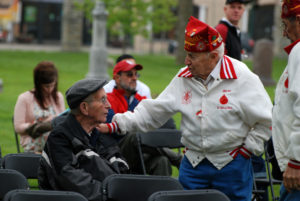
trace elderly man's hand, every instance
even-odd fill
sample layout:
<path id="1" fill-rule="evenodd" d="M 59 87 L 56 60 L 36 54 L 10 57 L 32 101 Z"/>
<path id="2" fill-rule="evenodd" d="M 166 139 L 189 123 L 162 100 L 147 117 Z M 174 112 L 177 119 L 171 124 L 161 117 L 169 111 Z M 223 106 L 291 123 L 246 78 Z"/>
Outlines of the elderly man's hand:
<path id="1" fill-rule="evenodd" d="M 285 187 L 289 192 L 294 189 L 300 190 L 300 169 L 290 168 L 292 167 L 287 166 L 287 167 L 283 175 L 283 183 Z"/>
<path id="2" fill-rule="evenodd" d="M 109 133 L 109 128 L 107 124 L 105 123 L 101 123 L 100 125 L 99 123 L 97 127 L 96 125 L 97 130 L 102 133 Z"/>

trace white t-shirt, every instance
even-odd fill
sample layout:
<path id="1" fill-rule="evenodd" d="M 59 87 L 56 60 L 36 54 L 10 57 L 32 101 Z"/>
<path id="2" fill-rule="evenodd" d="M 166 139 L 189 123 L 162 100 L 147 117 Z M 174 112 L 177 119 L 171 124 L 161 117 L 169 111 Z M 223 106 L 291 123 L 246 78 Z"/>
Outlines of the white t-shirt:
<path id="1" fill-rule="evenodd" d="M 152 99 L 151 94 L 150 88 L 145 84 L 142 82 L 138 80 L 137 79 L 137 83 L 136 87 L 137 93 L 141 95 L 141 96 L 145 96 L 149 99 Z M 113 87 L 114 88 L 116 84 L 115 85 L 115 80 L 111 80 L 103 87 L 106 93 L 109 93 L 113 91 Z"/>

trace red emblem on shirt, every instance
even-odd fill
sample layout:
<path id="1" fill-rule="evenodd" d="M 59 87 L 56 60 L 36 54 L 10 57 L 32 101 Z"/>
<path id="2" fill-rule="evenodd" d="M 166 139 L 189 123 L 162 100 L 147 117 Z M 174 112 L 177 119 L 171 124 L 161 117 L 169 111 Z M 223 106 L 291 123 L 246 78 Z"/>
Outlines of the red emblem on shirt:
<path id="1" fill-rule="evenodd" d="M 228 103 L 228 99 L 224 94 L 219 100 L 222 105 L 223 103 L 223 105 Z"/>
<path id="2" fill-rule="evenodd" d="M 182 102 L 183 104 L 187 104 L 191 103 L 191 98 L 192 96 L 191 91 L 187 91 L 185 92 L 184 93 L 184 94 L 182 98 Z"/>
<path id="3" fill-rule="evenodd" d="M 288 88 L 288 78 L 287 78 L 284 83 L 285 88 Z"/>

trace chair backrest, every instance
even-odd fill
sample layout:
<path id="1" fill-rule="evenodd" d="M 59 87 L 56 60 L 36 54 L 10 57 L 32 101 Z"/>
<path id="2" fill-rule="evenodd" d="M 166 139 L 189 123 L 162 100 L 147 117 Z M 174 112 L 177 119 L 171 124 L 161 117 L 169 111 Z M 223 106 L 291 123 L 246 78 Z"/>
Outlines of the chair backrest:
<path id="1" fill-rule="evenodd" d="M 107 201 L 111 200 L 118 201 L 147 201 L 148 197 L 153 193 L 157 191 L 170 190 L 183 190 L 183 188 L 179 182 L 179 181 L 173 178 L 166 176 L 142 175 L 129 175 L 123 174 L 121 175 L 111 175 L 104 179 L 102 185 L 103 201 Z"/>
<path id="2" fill-rule="evenodd" d="M 6 193 L 10 191 L 10 190 L 19 189 L 29 189 L 29 185 L 27 180 L 24 175 L 23 175 L 19 172 L 15 170 L 5 169 L 0 169 L 0 200 L 2 200 Z"/>
<path id="3" fill-rule="evenodd" d="M 205 190 L 185 190 L 165 191 L 159 191 L 152 194 L 148 199 L 148 201 L 230 201 L 230 199 L 223 193 L 217 190 L 211 189 L 207 190 L 203 189 Z"/>
<path id="4" fill-rule="evenodd" d="M 16 154 L 8 154 L 4 156 L 2 163 L 4 169 L 12 169 L 16 170 L 20 172 L 28 179 L 37 179 L 38 173 L 38 169 L 41 156 L 42 155 L 31 153 L 18 153 Z"/>
<path id="5" fill-rule="evenodd" d="M 82 195 L 76 192 L 65 191 L 61 191 L 41 190 L 12 190 L 7 193 L 4 198 L 4 201 L 87 201 L 87 199 Z"/>
<path id="6" fill-rule="evenodd" d="M 14 124 L 14 117 L 13 115 L 12 120 L 13 127 L 15 138 L 17 150 L 18 153 L 20 153 L 20 149 L 19 138 L 18 134 L 15 129 Z"/>
<path id="7" fill-rule="evenodd" d="M 144 145 L 152 147 L 163 147 L 176 148 L 183 147 L 182 143 L 180 142 L 181 138 L 181 131 L 176 129 L 155 129 L 157 130 L 146 132 L 148 133 L 137 133 L 138 139 L 140 141 L 141 145 Z"/>
<path id="8" fill-rule="evenodd" d="M 142 146 L 145 146 L 157 148 L 161 148 L 165 147 L 172 148 L 179 148 L 179 153 L 180 151 L 180 147 L 184 147 L 183 146 L 181 142 L 181 131 L 176 129 L 155 129 L 157 130 L 146 132 L 148 133 L 137 133 L 137 137 L 138 145 L 139 156 L 143 173 L 144 174 L 146 174 L 145 162 L 143 157 Z"/>

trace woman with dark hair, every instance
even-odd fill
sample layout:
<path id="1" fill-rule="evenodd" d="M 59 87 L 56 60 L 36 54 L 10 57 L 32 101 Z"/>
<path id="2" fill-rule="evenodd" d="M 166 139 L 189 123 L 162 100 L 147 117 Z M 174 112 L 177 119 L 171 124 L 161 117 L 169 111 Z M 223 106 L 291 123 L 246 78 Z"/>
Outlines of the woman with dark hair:
<path id="1" fill-rule="evenodd" d="M 62 93 L 57 91 L 58 79 L 58 72 L 55 66 L 52 62 L 46 61 L 42 61 L 35 67 L 34 72 L 34 88 L 19 95 L 18 99 L 15 106 L 14 115 L 14 125 L 16 132 L 21 135 L 20 142 L 25 152 L 41 153 L 51 129 L 51 120 L 60 113 L 65 110 L 64 99 Z"/>

